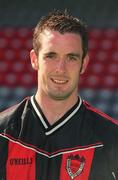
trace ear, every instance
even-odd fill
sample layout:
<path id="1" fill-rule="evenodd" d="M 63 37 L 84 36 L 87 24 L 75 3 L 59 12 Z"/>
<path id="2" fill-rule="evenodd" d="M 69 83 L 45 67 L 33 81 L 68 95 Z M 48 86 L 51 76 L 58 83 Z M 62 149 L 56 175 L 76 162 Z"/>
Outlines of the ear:
<path id="1" fill-rule="evenodd" d="M 88 54 L 84 57 L 81 69 L 80 74 L 83 74 L 85 71 L 87 67 L 89 62 L 89 58 Z"/>
<path id="2" fill-rule="evenodd" d="M 33 48 L 30 52 L 31 66 L 32 64 L 33 69 L 38 70 L 39 66 L 38 68 L 38 59 L 36 54 Z"/>

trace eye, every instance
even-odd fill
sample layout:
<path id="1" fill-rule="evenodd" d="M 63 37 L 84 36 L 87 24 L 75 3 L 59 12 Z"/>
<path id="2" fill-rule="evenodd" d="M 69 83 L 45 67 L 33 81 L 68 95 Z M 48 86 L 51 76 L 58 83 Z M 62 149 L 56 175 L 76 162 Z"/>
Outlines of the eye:
<path id="1" fill-rule="evenodd" d="M 48 58 L 53 58 L 55 56 L 51 54 L 50 54 L 45 56 Z"/>
<path id="2" fill-rule="evenodd" d="M 47 53 L 47 55 L 46 53 L 44 57 L 47 59 L 55 59 L 56 58 L 56 54 L 54 53 Z"/>
<path id="3" fill-rule="evenodd" d="M 80 54 L 78 53 L 69 53 L 67 56 L 69 61 L 79 61 L 81 58 Z"/>
<path id="4" fill-rule="evenodd" d="M 68 60 L 73 61 L 77 61 L 78 59 L 78 57 L 73 55 L 69 55 Z"/>

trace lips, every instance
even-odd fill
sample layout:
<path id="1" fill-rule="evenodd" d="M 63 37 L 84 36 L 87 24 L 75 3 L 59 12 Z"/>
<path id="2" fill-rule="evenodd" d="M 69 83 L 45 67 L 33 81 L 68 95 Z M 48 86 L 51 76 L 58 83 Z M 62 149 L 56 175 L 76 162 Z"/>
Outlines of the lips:
<path id="1" fill-rule="evenodd" d="M 51 78 L 52 81 L 57 84 L 65 84 L 69 81 L 67 79 L 65 80 L 59 79 Z"/>

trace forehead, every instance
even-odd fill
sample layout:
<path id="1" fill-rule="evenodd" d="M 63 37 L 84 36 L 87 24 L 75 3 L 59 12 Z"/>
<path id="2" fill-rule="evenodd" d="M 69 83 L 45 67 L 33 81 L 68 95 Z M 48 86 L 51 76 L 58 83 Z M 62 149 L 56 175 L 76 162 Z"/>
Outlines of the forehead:
<path id="1" fill-rule="evenodd" d="M 67 46 L 80 46 L 80 47 L 82 46 L 82 42 L 81 38 L 79 34 L 71 33 L 66 33 L 62 34 L 59 32 L 57 31 L 45 30 L 41 33 L 40 38 L 42 46 L 43 45 L 55 45 L 55 46 L 59 45 L 64 46 L 62 45 Z"/>

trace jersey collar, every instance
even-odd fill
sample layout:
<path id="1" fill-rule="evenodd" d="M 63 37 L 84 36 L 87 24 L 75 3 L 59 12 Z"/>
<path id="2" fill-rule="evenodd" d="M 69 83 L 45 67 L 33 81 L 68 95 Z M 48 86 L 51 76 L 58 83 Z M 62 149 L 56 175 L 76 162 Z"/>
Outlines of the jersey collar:
<path id="1" fill-rule="evenodd" d="M 42 111 L 35 98 L 35 96 L 32 96 L 31 99 L 31 103 L 33 107 L 33 108 L 35 111 L 40 120 L 46 131 L 45 132 L 46 135 L 50 135 L 51 134 L 61 127 L 71 119 L 77 112 L 79 110 L 82 103 L 82 101 L 80 97 L 78 97 L 78 100 L 76 104 L 68 111 L 67 111 L 65 115 L 52 125 L 50 125 Z"/>

